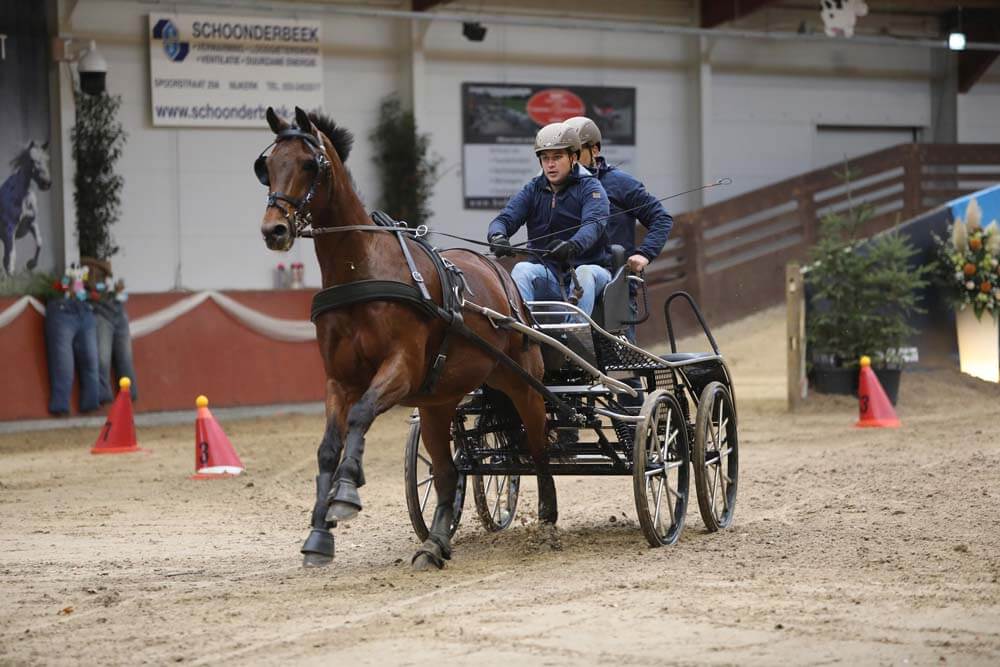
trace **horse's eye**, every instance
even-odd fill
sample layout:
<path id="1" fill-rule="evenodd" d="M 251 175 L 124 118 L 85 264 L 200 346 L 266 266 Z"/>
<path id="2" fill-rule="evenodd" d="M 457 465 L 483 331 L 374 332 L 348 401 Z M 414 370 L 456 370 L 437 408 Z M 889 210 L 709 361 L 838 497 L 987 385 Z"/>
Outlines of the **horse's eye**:
<path id="1" fill-rule="evenodd" d="M 314 173 L 317 171 L 317 165 L 315 160 L 308 160 L 303 163 L 302 168 L 303 170 Z"/>

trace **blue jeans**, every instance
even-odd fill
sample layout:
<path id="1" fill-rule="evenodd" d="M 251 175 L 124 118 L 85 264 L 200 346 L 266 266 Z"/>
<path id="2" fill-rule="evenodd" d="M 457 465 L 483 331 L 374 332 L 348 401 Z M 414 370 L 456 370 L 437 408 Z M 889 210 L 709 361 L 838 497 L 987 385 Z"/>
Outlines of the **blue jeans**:
<path id="1" fill-rule="evenodd" d="M 80 383 L 80 412 L 90 412 L 99 407 L 99 396 L 97 332 L 94 314 L 90 305 L 75 299 L 53 298 L 47 302 L 45 325 L 46 344 L 51 392 L 49 404 L 49 412 L 57 415 L 69 413 L 75 363 Z"/>
<path id="2" fill-rule="evenodd" d="M 117 378 L 128 377 L 131 381 L 131 400 L 137 400 L 137 386 L 133 364 L 132 350 L 128 319 L 123 303 L 116 301 L 97 303 L 94 308 L 97 330 L 99 367 L 100 399 L 102 403 L 112 402 L 115 392 L 110 380 L 112 367 Z"/>
<path id="3" fill-rule="evenodd" d="M 516 264 L 511 274 L 522 296 L 526 301 L 547 300 L 564 300 L 557 275 L 550 267 L 540 263 L 521 262 Z M 583 294 L 578 304 L 579 308 L 589 315 L 592 313 L 597 296 L 611 280 L 610 271 L 598 265 L 580 265 L 575 269 Z"/>

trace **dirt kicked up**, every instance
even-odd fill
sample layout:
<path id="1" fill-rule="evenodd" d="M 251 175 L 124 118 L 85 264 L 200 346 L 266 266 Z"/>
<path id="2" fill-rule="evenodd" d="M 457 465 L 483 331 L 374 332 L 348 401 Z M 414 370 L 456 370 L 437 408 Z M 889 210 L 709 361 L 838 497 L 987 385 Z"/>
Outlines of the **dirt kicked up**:
<path id="1" fill-rule="evenodd" d="M 557 478 L 560 512 L 557 542 L 536 530 L 534 481 L 526 478 L 515 524 L 502 534 L 484 533 L 468 503 L 452 560 L 441 572 L 414 573 L 408 562 L 417 545 L 405 512 L 402 470 L 407 411 L 398 409 L 378 419 L 368 439 L 363 514 L 336 531 L 337 555 L 331 568 L 303 571 L 298 549 L 308 530 L 321 418 L 293 416 L 224 423 L 247 468 L 247 475 L 227 480 L 193 481 L 193 426 L 143 428 L 138 435 L 150 454 L 95 457 L 87 453 L 96 435 L 90 428 L 0 436 L 0 664 L 449 664 L 936 664 L 1000 664 L 1000 440 L 997 436 L 1000 390 L 947 369 L 914 369 L 904 375 L 899 408 L 902 430 L 855 430 L 856 401 L 813 397 L 803 412 L 785 413 L 782 358 L 783 312 L 772 311 L 716 333 L 733 367 L 741 423 L 741 480 L 734 527 L 707 535 L 692 501 L 684 534 L 676 547 L 649 549 L 636 524 L 630 478 Z"/>

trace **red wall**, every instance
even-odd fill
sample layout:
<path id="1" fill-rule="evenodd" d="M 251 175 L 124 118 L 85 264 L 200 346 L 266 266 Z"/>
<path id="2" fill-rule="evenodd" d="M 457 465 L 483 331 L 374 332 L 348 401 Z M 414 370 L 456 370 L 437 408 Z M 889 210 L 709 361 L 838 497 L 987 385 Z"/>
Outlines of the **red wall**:
<path id="1" fill-rule="evenodd" d="M 132 341 L 138 400 L 135 411 L 145 412 L 193 408 L 196 395 L 205 394 L 214 407 L 319 401 L 324 396 L 324 376 L 322 362 L 315 341 L 296 343 L 279 342 L 253 332 L 212 302 L 208 300 L 154 333 Z M 0 421 L 48 417 L 49 384 L 44 339 L 44 318 L 29 306 L 16 320 L 0 330 L 0 354 L 3 360 L 0 372 Z M 312 292 L 307 290 L 227 292 L 227 296 L 259 312 L 283 319 L 308 320 Z M 126 306 L 131 321 L 146 316 L 191 295 L 187 293 L 132 294 Z M 17 300 L 0 297 L 0 312 Z M 75 411 L 78 405 L 75 392 L 71 407 Z"/>

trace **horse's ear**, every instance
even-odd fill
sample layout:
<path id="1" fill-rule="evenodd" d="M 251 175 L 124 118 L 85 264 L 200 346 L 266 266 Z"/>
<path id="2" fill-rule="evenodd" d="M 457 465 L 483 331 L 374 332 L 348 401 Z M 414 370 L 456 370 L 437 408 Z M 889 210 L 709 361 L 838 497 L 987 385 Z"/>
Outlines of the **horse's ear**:
<path id="1" fill-rule="evenodd" d="M 43 150 L 47 151 L 49 146 L 50 140 L 48 140 L 41 146 Z"/>
<path id="2" fill-rule="evenodd" d="M 36 146 L 34 139 L 31 139 L 28 144 L 27 148 L 30 149 Z"/>
<path id="3" fill-rule="evenodd" d="M 311 134 L 315 134 L 312 123 L 305 111 L 299 107 L 295 107 L 295 111 L 296 123 L 300 130 Z"/>
<path id="4" fill-rule="evenodd" d="M 271 129 L 276 134 L 288 129 L 289 126 L 288 122 L 278 116 L 275 112 L 273 108 L 269 106 L 266 112 L 266 118 Z"/>

